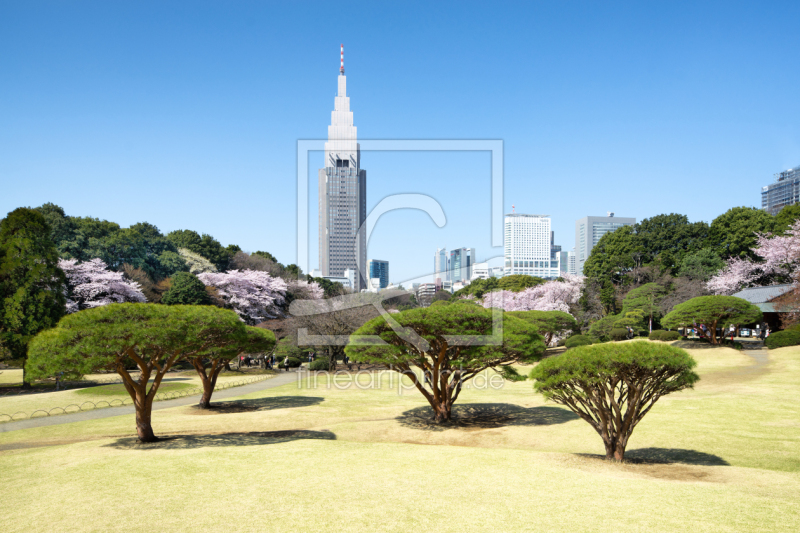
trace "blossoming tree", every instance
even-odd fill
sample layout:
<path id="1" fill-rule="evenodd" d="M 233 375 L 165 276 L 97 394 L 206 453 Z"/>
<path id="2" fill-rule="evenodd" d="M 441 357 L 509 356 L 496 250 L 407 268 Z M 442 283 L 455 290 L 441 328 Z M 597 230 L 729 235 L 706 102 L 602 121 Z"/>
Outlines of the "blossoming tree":
<path id="1" fill-rule="evenodd" d="M 269 318 L 275 318 L 281 314 L 280 307 L 284 304 L 288 285 L 283 279 L 270 276 L 267 272 L 250 270 L 233 270 L 222 273 L 200 273 L 197 277 L 207 286 L 214 286 L 217 290 L 217 295 L 247 323 L 253 325 L 261 322 Z"/>
<path id="2" fill-rule="evenodd" d="M 59 260 L 59 267 L 65 274 L 67 278 L 67 297 L 66 308 L 68 313 L 73 313 L 85 309 L 97 307 L 113 303 L 137 302 L 144 303 L 146 299 L 137 282 L 126 280 L 121 272 L 115 272 L 108 269 L 106 263 L 100 259 L 94 259 L 80 263 L 74 259 L 68 260 Z"/>
<path id="3" fill-rule="evenodd" d="M 564 274 L 561 281 L 556 280 L 547 282 L 538 286 L 529 288 L 517 293 L 503 290 L 489 293 L 484 296 L 483 303 L 485 308 L 496 307 L 501 308 L 506 311 L 558 311 L 569 312 L 571 306 L 575 305 L 580 297 L 580 292 L 584 277 Z"/>
<path id="4" fill-rule="evenodd" d="M 762 260 L 758 262 L 736 257 L 729 259 L 727 265 L 723 270 L 708 281 L 707 288 L 713 293 L 719 295 L 730 295 L 752 284 L 761 277 L 771 275 L 789 276 L 797 269 L 800 259 L 800 220 L 793 223 L 784 235 L 774 236 L 770 234 L 759 234 L 757 241 L 758 246 L 753 249 L 754 253 Z"/>

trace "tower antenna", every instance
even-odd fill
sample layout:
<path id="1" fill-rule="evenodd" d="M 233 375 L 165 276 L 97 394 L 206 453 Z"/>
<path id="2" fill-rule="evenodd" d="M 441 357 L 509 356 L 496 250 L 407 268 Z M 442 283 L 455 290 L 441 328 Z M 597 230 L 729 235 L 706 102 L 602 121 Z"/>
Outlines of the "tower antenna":
<path id="1" fill-rule="evenodd" d="M 340 61 L 341 59 L 340 68 L 340 74 L 344 75 L 344 71 L 343 52 L 343 44 L 341 44 Z"/>

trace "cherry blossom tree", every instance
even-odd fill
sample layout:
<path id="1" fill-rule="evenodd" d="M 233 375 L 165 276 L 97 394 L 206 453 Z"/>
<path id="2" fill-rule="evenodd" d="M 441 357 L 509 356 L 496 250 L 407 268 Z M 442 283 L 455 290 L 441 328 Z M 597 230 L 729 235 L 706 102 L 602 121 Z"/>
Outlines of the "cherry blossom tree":
<path id="1" fill-rule="evenodd" d="M 270 276 L 267 272 L 250 270 L 232 270 L 221 273 L 201 273 L 197 276 L 205 285 L 216 288 L 218 296 L 232 309 L 236 312 L 243 321 L 251 325 L 259 323 L 269 318 L 274 318 L 282 314 L 280 307 L 285 303 L 285 298 L 288 287 L 286 282 L 280 278 Z"/>
<path id="2" fill-rule="evenodd" d="M 310 282 L 299 279 L 292 279 L 287 282 L 287 292 L 292 294 L 295 299 L 316 300 L 324 298 L 324 289 L 316 282 Z"/>
<path id="3" fill-rule="evenodd" d="M 760 261 L 752 261 L 748 259 L 730 258 L 725 268 L 707 282 L 707 288 L 713 293 L 719 295 L 730 295 L 753 284 L 758 279 L 767 275 L 778 275 L 787 276 L 792 274 L 797 268 L 800 261 L 800 219 L 787 230 L 785 235 L 759 234 L 757 238 L 757 246 L 753 250 Z"/>
<path id="4" fill-rule="evenodd" d="M 529 288 L 517 293 L 503 290 L 489 293 L 484 296 L 483 303 L 484 307 L 498 307 L 508 311 L 528 311 L 532 310 L 545 311 L 560 311 L 569 312 L 571 307 L 575 305 L 580 297 L 580 292 L 584 277 L 564 274 L 561 281 L 556 280 L 547 282 L 538 286 Z"/>
<path id="5" fill-rule="evenodd" d="M 65 260 L 61 259 L 58 266 L 65 274 L 67 278 L 67 297 L 66 308 L 68 313 L 73 313 L 85 309 L 97 307 L 113 303 L 136 302 L 144 303 L 146 299 L 140 288 L 139 283 L 125 279 L 122 273 L 109 270 L 105 262 L 100 259 L 94 259 L 80 263 L 76 259 Z"/>

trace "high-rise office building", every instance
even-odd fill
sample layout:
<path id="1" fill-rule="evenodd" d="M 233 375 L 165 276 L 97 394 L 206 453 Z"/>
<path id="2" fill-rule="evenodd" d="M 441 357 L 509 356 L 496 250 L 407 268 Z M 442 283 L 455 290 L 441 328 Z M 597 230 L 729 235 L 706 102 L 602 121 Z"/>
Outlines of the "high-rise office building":
<path id="1" fill-rule="evenodd" d="M 378 288 L 382 289 L 388 287 L 389 281 L 389 262 L 387 261 L 372 259 L 369 263 L 369 279 L 380 279 Z"/>
<path id="2" fill-rule="evenodd" d="M 438 248 L 434 257 L 434 279 L 439 279 L 443 281 L 449 281 L 447 264 L 448 260 L 446 248 Z"/>
<path id="3" fill-rule="evenodd" d="M 319 170 L 319 262 L 323 276 L 344 276 L 345 269 L 354 269 L 359 273 L 354 290 L 358 291 L 367 287 L 366 254 L 366 243 L 364 223 L 366 219 L 366 171 L 360 167 L 360 146 L 357 141 L 357 130 L 353 122 L 353 115 L 346 89 L 346 78 L 343 65 L 343 47 L 338 79 L 338 91 L 331 116 L 331 124 L 328 128 L 328 139 L 324 147 L 325 167 Z"/>
<path id="4" fill-rule="evenodd" d="M 448 265 L 448 281 L 456 282 L 461 281 L 467 281 L 471 280 L 472 268 L 476 261 L 476 250 L 473 248 L 462 248 L 450 250 Z"/>
<path id="5" fill-rule="evenodd" d="M 592 249 L 606 233 L 612 232 L 621 227 L 636 224 L 636 218 L 631 218 L 615 217 L 613 212 L 608 212 L 606 217 L 598 217 L 588 216 L 576 221 L 576 235 L 575 239 L 576 265 L 577 274 L 582 274 L 584 265 L 590 254 Z"/>
<path id="6" fill-rule="evenodd" d="M 505 216 L 504 231 L 504 275 L 512 275 L 521 274 L 553 279 L 559 277 L 560 273 L 558 252 L 553 250 L 553 238 L 551 230 L 551 218 L 547 215 L 533 215 L 512 213 Z"/>
<path id="7" fill-rule="evenodd" d="M 762 200 L 762 209 L 775 216 L 783 207 L 800 202 L 800 164 L 793 169 L 789 169 L 775 174 L 775 182 L 762 188 L 761 194 Z"/>

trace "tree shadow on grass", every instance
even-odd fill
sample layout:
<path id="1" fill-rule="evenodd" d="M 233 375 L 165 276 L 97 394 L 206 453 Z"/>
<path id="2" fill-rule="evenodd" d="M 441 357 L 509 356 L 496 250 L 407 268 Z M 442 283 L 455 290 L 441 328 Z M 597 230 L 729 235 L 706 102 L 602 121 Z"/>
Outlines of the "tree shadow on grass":
<path id="1" fill-rule="evenodd" d="M 200 408 L 197 404 L 189 408 L 189 414 L 200 415 L 225 414 L 232 413 L 240 413 L 290 408 L 306 407 L 318 404 L 325 400 L 321 397 L 293 396 L 280 396 L 255 399 L 250 399 L 218 402 L 214 402 L 212 396 L 212 402 L 210 407 L 206 409 Z"/>
<path id="2" fill-rule="evenodd" d="M 681 449 L 659 448 L 652 447 L 632 450 L 626 450 L 624 462 L 636 464 L 680 464 L 704 466 L 730 466 L 730 463 L 718 456 L 694 450 Z M 584 457 L 596 459 L 605 459 L 605 456 L 597 454 L 576 454 Z"/>
<path id="3" fill-rule="evenodd" d="M 142 443 L 136 437 L 123 438 L 103 446 L 123 450 L 141 450 L 156 449 L 163 450 L 190 449 L 206 447 L 221 447 L 262 445 L 310 439 L 319 440 L 336 440 L 336 435 L 331 431 L 290 430 L 284 431 L 212 434 L 208 435 L 188 435 L 160 437 L 158 441 L 151 443 Z"/>
<path id="4" fill-rule="evenodd" d="M 626 451 L 625 455 L 625 459 L 633 462 L 667 464 L 675 463 L 710 466 L 731 466 L 728 462 L 721 457 L 711 454 L 694 450 L 681 449 L 659 448 L 652 447 Z"/>
<path id="5" fill-rule="evenodd" d="M 526 426 L 551 425 L 565 423 L 579 418 L 575 414 L 568 410 L 556 407 L 546 406 L 527 408 L 512 404 L 492 403 L 493 404 L 471 404 L 453 405 L 452 416 L 450 423 L 438 424 L 433 421 L 433 410 L 428 406 L 419 407 L 405 412 L 397 419 L 401 425 L 411 428 L 433 431 L 442 431 L 448 429 L 488 429 L 509 426 Z"/>

